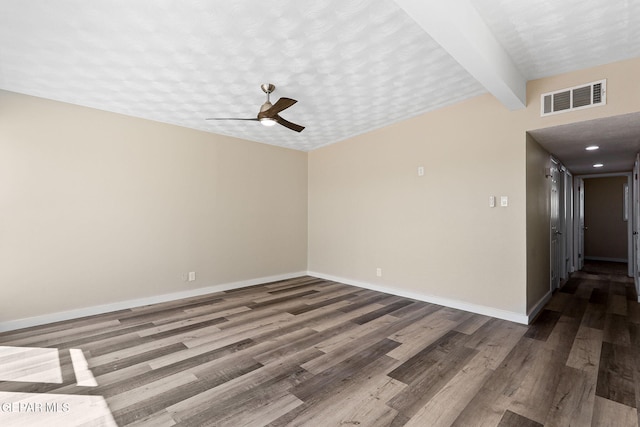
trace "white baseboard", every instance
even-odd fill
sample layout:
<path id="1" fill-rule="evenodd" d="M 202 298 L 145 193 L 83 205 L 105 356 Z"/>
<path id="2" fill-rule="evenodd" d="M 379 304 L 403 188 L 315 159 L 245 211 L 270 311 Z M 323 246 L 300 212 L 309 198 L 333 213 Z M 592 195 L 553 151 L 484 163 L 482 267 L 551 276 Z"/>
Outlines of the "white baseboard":
<path id="1" fill-rule="evenodd" d="M 529 316 L 523 314 L 465 302 L 457 300 L 402 290 L 368 283 L 311 271 L 307 271 L 307 275 L 333 281 L 386 293 L 444 306 L 465 311 L 497 318 L 527 325 L 529 321 Z"/>
<path id="2" fill-rule="evenodd" d="M 629 259 L 623 258 L 619 258 L 599 257 L 584 257 L 585 261 L 589 260 L 594 261 L 616 262 L 623 263 L 627 263 Z"/>
<path id="3" fill-rule="evenodd" d="M 551 298 L 553 294 L 551 290 L 549 290 L 534 306 L 532 310 L 529 312 L 528 317 L 528 323 L 531 323 Z"/>
<path id="4" fill-rule="evenodd" d="M 48 314 L 44 315 L 0 322 L 0 332 L 4 332 L 51 323 L 111 312 L 126 309 L 181 299 L 229 290 L 298 277 L 306 275 L 305 271 L 251 279 L 184 291 L 141 298 L 113 303 Z"/>

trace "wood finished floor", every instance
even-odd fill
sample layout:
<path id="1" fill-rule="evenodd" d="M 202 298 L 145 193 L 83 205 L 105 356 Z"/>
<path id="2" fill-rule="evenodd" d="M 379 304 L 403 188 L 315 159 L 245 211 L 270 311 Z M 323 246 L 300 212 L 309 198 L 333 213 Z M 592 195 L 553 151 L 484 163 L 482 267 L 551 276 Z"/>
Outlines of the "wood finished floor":
<path id="1" fill-rule="evenodd" d="M 63 404 L 69 396 L 104 399 L 116 425 L 181 426 L 502 426 L 638 426 L 638 405 L 640 401 L 640 312 L 632 282 L 626 277 L 589 270 L 595 274 L 577 272 L 546 306 L 535 323 L 528 326 L 309 277 L 295 279 L 0 334 L 0 409 L 10 396 L 35 396 L 50 400 L 58 396 Z M 82 417 L 72 400 L 64 425 L 110 425 L 82 405 Z M 80 385 L 75 349 L 80 349 L 98 386 Z M 45 425 L 44 416 L 12 413 L 12 424 Z M 59 375 L 52 363 L 46 348 L 59 350 Z M 0 410 L 0 425 L 9 414 Z"/>

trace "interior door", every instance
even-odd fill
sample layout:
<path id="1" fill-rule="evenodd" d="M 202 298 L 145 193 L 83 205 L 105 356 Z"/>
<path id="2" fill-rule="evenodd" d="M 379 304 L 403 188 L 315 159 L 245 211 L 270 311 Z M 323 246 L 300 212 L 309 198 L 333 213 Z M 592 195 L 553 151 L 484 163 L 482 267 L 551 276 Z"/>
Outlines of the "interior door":
<path id="1" fill-rule="evenodd" d="M 553 291 L 559 288 L 560 282 L 561 251 L 560 246 L 561 225 L 560 220 L 560 199 L 559 166 L 552 158 L 551 167 L 551 174 L 550 178 L 551 182 L 550 201 L 550 235 L 551 245 L 550 249 L 551 285 L 551 290 Z"/>
<path id="2" fill-rule="evenodd" d="M 638 233 L 640 232 L 640 182 L 639 178 L 640 170 L 640 154 L 637 154 L 632 177 L 632 197 L 631 208 L 632 228 L 633 266 L 634 264 L 633 275 L 637 292 L 640 291 L 640 237 Z"/>
<path id="3" fill-rule="evenodd" d="M 577 270 L 581 270 L 584 266 L 584 240 L 585 226 L 584 203 L 584 180 L 581 178 L 575 178 L 576 194 L 576 219 L 575 223 L 576 234 L 575 232 L 577 255 L 576 264 Z"/>
<path id="4" fill-rule="evenodd" d="M 566 278 L 568 278 L 570 273 L 575 272 L 574 253 L 574 205 L 573 182 L 573 176 L 569 171 L 565 171 L 564 200 L 565 207 L 564 212 L 565 212 L 564 217 L 565 225 L 564 229 L 565 235 L 565 266 Z"/>

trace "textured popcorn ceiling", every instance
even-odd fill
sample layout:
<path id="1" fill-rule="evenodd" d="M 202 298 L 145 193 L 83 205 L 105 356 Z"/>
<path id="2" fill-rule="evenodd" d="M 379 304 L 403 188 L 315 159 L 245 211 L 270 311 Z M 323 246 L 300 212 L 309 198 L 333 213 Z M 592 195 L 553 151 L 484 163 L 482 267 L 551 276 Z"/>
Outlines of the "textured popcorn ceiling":
<path id="1" fill-rule="evenodd" d="M 640 0 L 556 0 L 534 1 L 499 0 L 470 0 L 492 30 L 494 35 L 503 46 L 528 80 L 540 78 L 640 56 Z"/>
<path id="2" fill-rule="evenodd" d="M 485 89 L 392 0 L 257 1 L 79 0 L 1 0 L 0 5 L 0 88 L 8 90 L 305 151 L 338 141 L 484 93 Z M 639 55 L 640 0 L 626 1 L 594 0 L 551 0 L 545 1 L 471 0 L 524 76 L 530 79 Z M 300 101 L 280 115 L 307 128 L 299 134 L 278 125 L 267 129 L 256 122 L 207 122 L 206 117 L 254 117 L 265 98 L 259 84 L 270 82 L 277 86 L 272 102 L 285 95 Z"/>

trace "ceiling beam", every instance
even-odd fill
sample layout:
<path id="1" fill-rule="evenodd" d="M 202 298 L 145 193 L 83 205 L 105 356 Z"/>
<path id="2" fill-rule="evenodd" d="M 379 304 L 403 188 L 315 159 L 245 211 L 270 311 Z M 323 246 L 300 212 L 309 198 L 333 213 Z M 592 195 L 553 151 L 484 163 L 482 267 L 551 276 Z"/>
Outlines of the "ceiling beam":
<path id="1" fill-rule="evenodd" d="M 415 0 L 394 0 L 413 19 L 462 66 L 510 111 L 526 107 L 526 81 L 502 46 L 495 37 L 469 0 L 437 0 L 433 1 Z"/>

